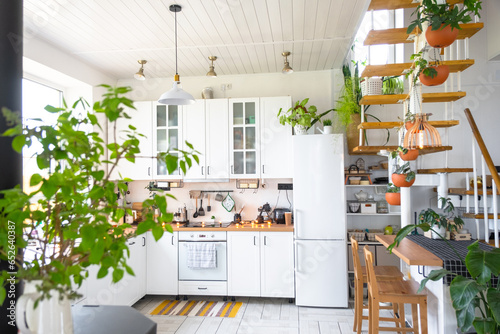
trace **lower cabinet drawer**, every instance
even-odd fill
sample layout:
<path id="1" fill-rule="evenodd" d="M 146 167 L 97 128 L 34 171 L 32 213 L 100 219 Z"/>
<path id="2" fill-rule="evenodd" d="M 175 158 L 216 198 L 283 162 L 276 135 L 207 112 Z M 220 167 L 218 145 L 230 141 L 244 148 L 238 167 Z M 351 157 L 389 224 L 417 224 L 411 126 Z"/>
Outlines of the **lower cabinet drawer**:
<path id="1" fill-rule="evenodd" d="M 227 282 L 213 281 L 179 281 L 179 295 L 202 295 L 227 296 Z"/>

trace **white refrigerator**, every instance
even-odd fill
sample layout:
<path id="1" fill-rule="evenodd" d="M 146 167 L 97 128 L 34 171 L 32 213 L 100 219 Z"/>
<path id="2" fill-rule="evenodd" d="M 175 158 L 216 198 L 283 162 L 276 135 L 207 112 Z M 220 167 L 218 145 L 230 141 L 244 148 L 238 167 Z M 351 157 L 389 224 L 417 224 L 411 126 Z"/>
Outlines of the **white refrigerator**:
<path id="1" fill-rule="evenodd" d="M 293 172 L 294 224 L 295 259 L 296 305 L 301 306 L 326 307 L 348 307 L 348 284 L 347 261 L 346 224 L 346 206 L 344 180 L 344 143 L 342 134 L 331 134 L 327 135 L 293 135 L 293 153 L 294 157 Z"/>

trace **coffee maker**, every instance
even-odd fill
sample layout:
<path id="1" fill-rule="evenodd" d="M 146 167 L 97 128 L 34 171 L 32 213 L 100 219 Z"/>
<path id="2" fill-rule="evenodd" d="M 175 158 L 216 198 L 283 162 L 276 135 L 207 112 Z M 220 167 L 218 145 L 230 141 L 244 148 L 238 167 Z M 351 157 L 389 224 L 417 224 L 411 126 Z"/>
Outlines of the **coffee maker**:
<path id="1" fill-rule="evenodd" d="M 290 210 L 286 208 L 275 208 L 272 214 L 272 216 L 274 223 L 279 224 L 285 224 L 285 214 L 286 212 L 290 212 Z"/>
<path id="2" fill-rule="evenodd" d="M 269 203 L 267 203 L 265 204 L 259 208 L 259 214 L 256 219 L 258 224 L 259 224 L 263 223 L 267 221 L 271 221 L 270 213 L 272 211 L 270 206 Z M 267 219 L 264 219 L 263 213 L 264 214 L 267 216 Z"/>

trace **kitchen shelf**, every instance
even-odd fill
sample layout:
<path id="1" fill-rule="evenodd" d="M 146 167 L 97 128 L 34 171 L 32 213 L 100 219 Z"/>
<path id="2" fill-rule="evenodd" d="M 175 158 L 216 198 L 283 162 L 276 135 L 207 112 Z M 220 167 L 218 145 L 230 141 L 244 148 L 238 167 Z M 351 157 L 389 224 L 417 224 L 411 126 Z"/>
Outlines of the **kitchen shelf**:
<path id="1" fill-rule="evenodd" d="M 399 104 L 406 100 L 410 96 L 407 94 L 394 94 L 392 95 L 367 95 L 362 97 L 359 104 L 362 105 L 376 105 L 395 104 Z M 456 101 L 466 96 L 466 92 L 449 92 L 427 93 L 423 93 L 422 96 L 423 103 L 427 103 L 448 102 Z"/>
<path id="2" fill-rule="evenodd" d="M 413 0 L 372 0 L 369 5 L 368 10 L 391 10 L 405 8 L 417 8 L 418 3 Z M 450 4 L 454 4 L 463 2 L 463 0 L 448 0 L 447 2 Z"/>
<path id="3" fill-rule="evenodd" d="M 364 42 L 364 46 L 370 45 L 391 44 L 410 43 L 414 43 L 414 37 L 417 33 L 417 30 L 415 30 L 410 34 L 407 33 L 407 28 L 391 28 L 393 29 L 374 30 L 370 30 Z M 480 22 L 478 23 L 474 23 L 460 24 L 461 29 L 459 31 L 457 39 L 463 39 L 471 37 L 484 27 L 484 23 Z"/>
<path id="4" fill-rule="evenodd" d="M 397 146 L 356 146 L 350 154 L 355 155 L 375 155 L 382 150 L 393 151 L 397 150 Z M 420 150 L 419 154 L 427 154 L 446 151 L 452 150 L 452 146 L 442 146 L 440 147 L 433 147 L 425 148 Z"/>
<path id="5" fill-rule="evenodd" d="M 364 70 L 359 77 L 387 76 L 399 76 L 404 75 L 406 71 L 412 67 L 413 63 L 409 62 L 407 63 L 386 64 L 382 65 L 367 65 Z M 464 60 L 458 60 L 444 61 L 440 63 L 449 66 L 450 73 L 462 72 L 475 63 L 474 59 L 468 59 Z M 435 62 L 430 62 L 431 66 L 437 63 Z"/>
<path id="6" fill-rule="evenodd" d="M 400 128 L 404 122 L 398 121 L 396 122 L 363 122 L 358 125 L 358 130 L 365 129 L 363 130 L 376 129 L 385 129 Z M 429 124 L 437 128 L 444 128 L 451 127 L 459 125 L 459 120 L 450 120 L 448 121 L 429 121 Z"/>

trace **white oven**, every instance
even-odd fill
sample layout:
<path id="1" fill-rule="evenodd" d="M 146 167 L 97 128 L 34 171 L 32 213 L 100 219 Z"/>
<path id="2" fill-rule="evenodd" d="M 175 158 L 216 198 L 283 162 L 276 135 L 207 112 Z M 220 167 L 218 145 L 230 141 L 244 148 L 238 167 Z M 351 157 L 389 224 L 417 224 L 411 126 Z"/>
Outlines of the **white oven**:
<path id="1" fill-rule="evenodd" d="M 179 282 L 179 294 L 188 295 L 227 295 L 227 239 L 226 232 L 220 231 L 202 231 L 198 232 L 194 231 L 181 231 L 179 234 L 178 250 Z M 204 242 L 210 251 L 215 250 L 215 262 L 207 268 L 203 267 L 193 267 L 193 255 L 189 253 L 196 248 Z"/>

